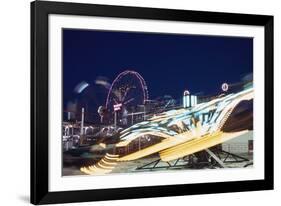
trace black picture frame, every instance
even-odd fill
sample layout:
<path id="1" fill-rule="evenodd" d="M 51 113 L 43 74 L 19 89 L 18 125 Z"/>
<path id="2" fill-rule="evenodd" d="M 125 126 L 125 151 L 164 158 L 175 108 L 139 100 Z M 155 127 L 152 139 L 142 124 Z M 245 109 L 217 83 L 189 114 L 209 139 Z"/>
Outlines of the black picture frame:
<path id="1" fill-rule="evenodd" d="M 31 203 L 36 204 L 64 203 L 71 202 L 109 200 L 154 197 L 217 193 L 249 191 L 260 190 L 269 190 L 273 189 L 274 182 L 273 173 L 273 131 L 273 16 L 245 14 L 241 14 L 210 12 L 178 10 L 116 6 L 71 3 L 55 2 L 35 1 L 31 3 L 31 169 Z M 156 186 L 126 188 L 83 190 L 64 191 L 58 192 L 49 192 L 48 187 L 48 121 L 49 108 L 48 103 L 49 96 L 48 89 L 48 14 L 56 14 L 111 17 L 180 21 L 199 22 L 225 24 L 252 25 L 263 26 L 265 29 L 265 47 L 264 51 L 265 63 L 264 65 L 265 73 L 264 79 L 265 83 L 265 142 L 264 152 L 265 164 L 264 170 L 265 174 L 264 180 L 239 181 L 212 183 L 191 184 Z"/>

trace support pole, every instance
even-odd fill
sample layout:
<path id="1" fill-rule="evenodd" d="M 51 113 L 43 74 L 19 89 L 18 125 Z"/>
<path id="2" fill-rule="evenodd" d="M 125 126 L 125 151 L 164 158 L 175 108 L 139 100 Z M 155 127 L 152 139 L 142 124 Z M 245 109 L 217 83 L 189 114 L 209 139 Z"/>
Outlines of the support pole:
<path id="1" fill-rule="evenodd" d="M 143 118 L 145 122 L 146 118 L 146 112 L 145 103 L 144 105 L 144 118 Z"/>
<path id="2" fill-rule="evenodd" d="M 83 133 L 84 125 L 84 109 L 82 106 L 81 119 L 81 123 L 80 128 L 81 126 L 80 131 L 80 146 L 83 145 L 84 139 L 84 131 Z"/>
<path id="3" fill-rule="evenodd" d="M 82 108 L 81 117 L 81 123 L 80 134 L 81 136 L 85 133 L 83 132 L 84 126 L 84 108 Z"/>
<path id="4" fill-rule="evenodd" d="M 214 160 L 215 158 L 215 160 L 222 168 L 226 168 L 226 167 L 222 160 L 219 159 L 211 150 L 207 149 L 204 150 L 207 152 Z"/>
<path id="5" fill-rule="evenodd" d="M 117 112 L 115 110 L 114 115 L 114 126 L 116 129 L 117 125 Z"/>

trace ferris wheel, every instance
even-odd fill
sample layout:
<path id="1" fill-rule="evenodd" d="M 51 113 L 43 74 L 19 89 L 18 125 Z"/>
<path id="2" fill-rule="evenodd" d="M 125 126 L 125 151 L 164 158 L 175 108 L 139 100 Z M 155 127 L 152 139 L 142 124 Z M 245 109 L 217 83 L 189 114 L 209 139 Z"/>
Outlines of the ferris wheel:
<path id="1" fill-rule="evenodd" d="M 116 77 L 112 83 L 107 96 L 106 103 L 106 109 L 112 114 L 118 111 L 121 118 L 125 117 L 131 112 L 139 105 L 144 105 L 148 97 L 148 92 L 146 83 L 142 76 L 138 72 L 130 70 L 126 70 L 121 73 Z"/>

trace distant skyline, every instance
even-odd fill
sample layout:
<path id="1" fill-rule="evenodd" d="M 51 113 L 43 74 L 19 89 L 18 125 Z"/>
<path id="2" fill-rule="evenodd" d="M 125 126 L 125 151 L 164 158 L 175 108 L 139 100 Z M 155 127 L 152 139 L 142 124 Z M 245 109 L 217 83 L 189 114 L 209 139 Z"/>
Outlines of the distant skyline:
<path id="1" fill-rule="evenodd" d="M 202 92 L 206 95 L 220 91 L 220 87 L 223 82 L 233 83 L 240 81 L 243 76 L 253 72 L 253 43 L 252 38 L 236 37 L 211 36 L 144 33 L 106 31 L 86 30 L 77 30 L 65 29 L 63 32 L 63 99 L 64 105 L 75 98 L 74 89 L 76 85 L 83 81 L 93 85 L 97 77 L 102 76 L 107 78 L 110 84 L 120 72 L 128 69 L 137 71 L 145 80 L 148 87 L 150 99 L 165 95 L 170 95 L 176 99 L 181 98 L 183 92 L 186 88 L 192 93 Z M 93 94 L 97 99 L 99 91 L 92 89 Z M 105 99 L 99 99 L 99 104 L 105 103 Z"/>

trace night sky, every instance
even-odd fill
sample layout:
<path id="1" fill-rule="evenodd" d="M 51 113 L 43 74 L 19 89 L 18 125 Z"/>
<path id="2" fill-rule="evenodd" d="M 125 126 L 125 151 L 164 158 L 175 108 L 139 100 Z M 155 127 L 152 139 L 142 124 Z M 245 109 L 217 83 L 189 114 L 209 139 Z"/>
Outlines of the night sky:
<path id="1" fill-rule="evenodd" d="M 185 35 L 142 33 L 98 31 L 92 30 L 68 30 L 63 30 L 63 89 L 64 105 L 69 101 L 76 98 L 73 91 L 76 85 L 82 81 L 85 81 L 92 85 L 98 76 L 108 77 L 110 84 L 120 72 L 128 69 L 138 71 L 145 80 L 149 91 L 149 98 L 151 99 L 168 94 L 177 99 L 181 98 L 183 92 L 186 88 L 192 93 L 196 93 L 201 92 L 205 95 L 218 92 L 223 82 L 233 83 L 240 81 L 242 77 L 253 72 L 253 43 L 252 38 L 247 38 L 212 36 Z M 105 103 L 105 100 L 98 100 Z"/>

